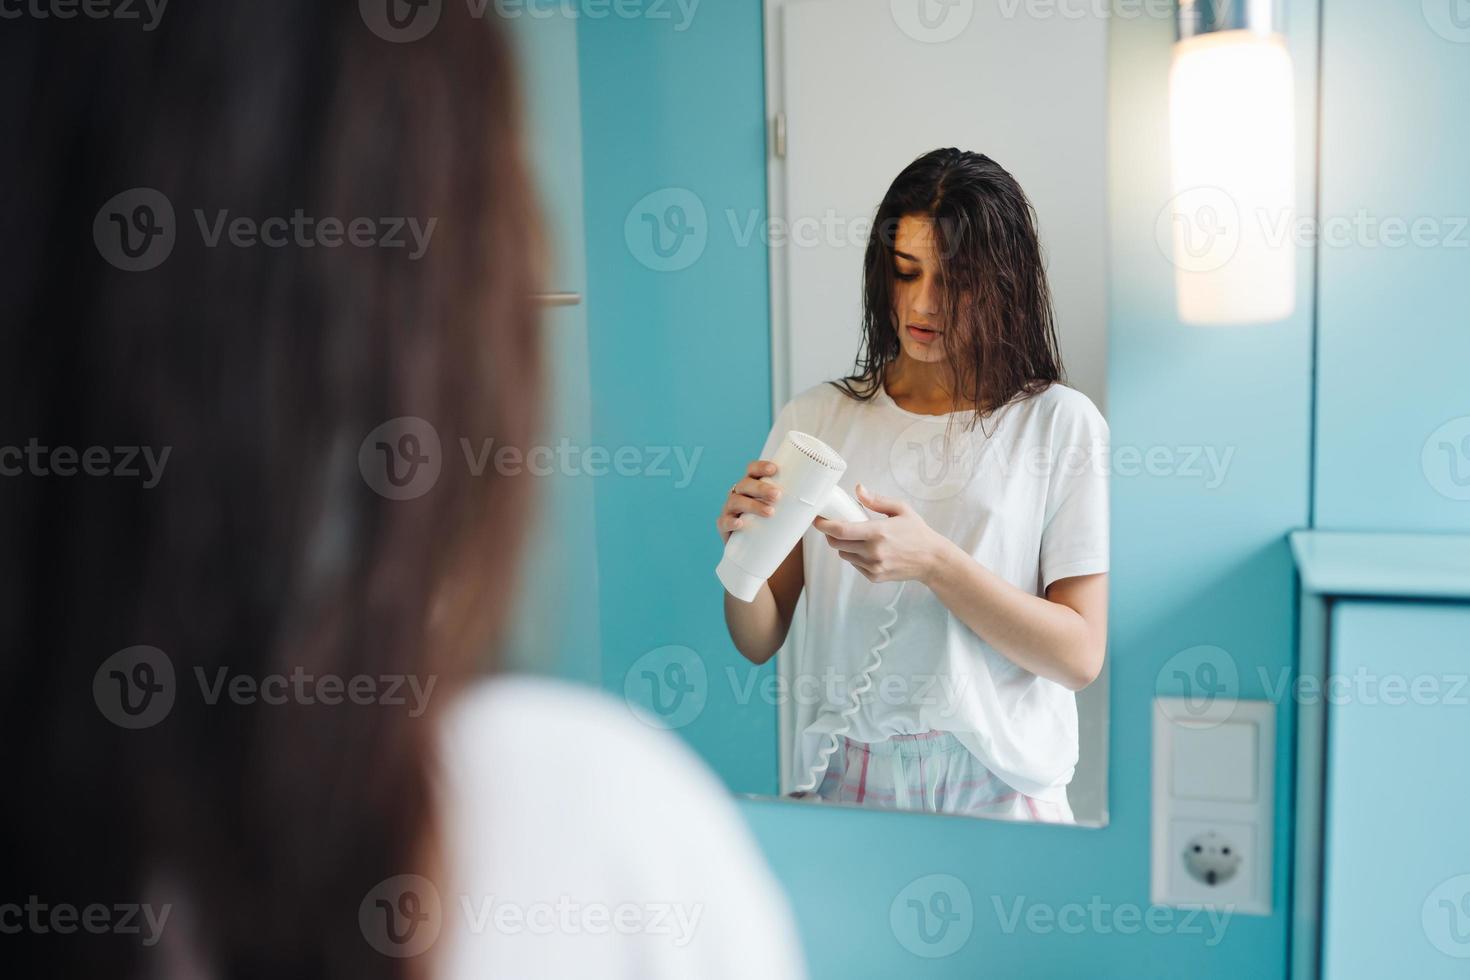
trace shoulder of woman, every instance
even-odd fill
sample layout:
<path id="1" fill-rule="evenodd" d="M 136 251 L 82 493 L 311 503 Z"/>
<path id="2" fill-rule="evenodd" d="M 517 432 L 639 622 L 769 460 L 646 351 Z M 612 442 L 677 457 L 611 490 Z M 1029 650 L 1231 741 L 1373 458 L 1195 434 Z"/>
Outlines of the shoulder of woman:
<path id="1" fill-rule="evenodd" d="M 830 381 L 825 381 L 806 388 L 791 397 L 784 408 L 785 412 L 794 412 L 797 418 L 805 420 L 813 419 L 823 421 L 845 408 L 854 408 L 869 404 L 847 394 L 837 384 Z"/>
<path id="2" fill-rule="evenodd" d="M 745 949 L 771 977 L 799 977 L 803 969 L 788 902 L 729 792 L 698 756 L 675 735 L 637 716 L 624 702 L 606 693 L 549 678 L 507 676 L 479 682 L 459 696 L 443 717 L 444 745 L 442 765 L 448 860 L 470 893 L 565 895 L 576 901 L 666 902 L 699 913 L 699 929 L 678 953 L 681 966 L 646 969 L 643 977 L 735 976 L 734 960 Z M 578 947 L 550 944 L 545 956 L 570 956 Z M 608 961 L 602 975 L 624 975 Z M 750 930 L 765 938 L 752 944 Z"/>
<path id="3" fill-rule="evenodd" d="M 822 382 L 805 388 L 791 397 L 787 404 L 799 411 L 809 412 L 824 410 L 848 398 L 837 386 L 829 382 Z"/>
<path id="4" fill-rule="evenodd" d="M 677 737 L 638 717 L 628 705 L 601 691 L 558 680 L 530 675 L 507 675 L 475 683 L 452 704 L 445 719 L 447 761 L 472 764 L 480 760 L 525 769 L 534 779 L 547 770 L 544 765 L 573 757 L 589 764 L 600 783 L 659 782 L 676 791 L 713 791 L 719 784 L 697 757 Z"/>
<path id="5" fill-rule="evenodd" d="M 1108 424 L 1091 399 L 1085 393 L 1058 382 L 1054 382 L 1046 388 L 1030 396 L 1028 400 L 1032 402 L 1032 411 L 1054 431 L 1063 435 L 1072 434 L 1083 436 L 1106 435 L 1108 431 Z"/>
<path id="6" fill-rule="evenodd" d="M 722 782 L 684 741 L 608 693 L 553 679 L 528 676 L 506 676 L 479 682 L 460 696 L 444 720 L 442 768 L 450 798 L 460 808 L 494 824 L 502 820 L 534 834 L 540 820 L 551 818 L 560 826 L 582 825 L 595 832 L 596 840 L 661 838 L 661 850 L 645 855 L 652 867 L 680 863 L 706 867 L 713 877 L 765 884 L 765 878 L 730 865 L 744 863 L 764 871 L 758 846 Z M 710 848 L 710 840 L 721 840 L 721 847 Z"/>

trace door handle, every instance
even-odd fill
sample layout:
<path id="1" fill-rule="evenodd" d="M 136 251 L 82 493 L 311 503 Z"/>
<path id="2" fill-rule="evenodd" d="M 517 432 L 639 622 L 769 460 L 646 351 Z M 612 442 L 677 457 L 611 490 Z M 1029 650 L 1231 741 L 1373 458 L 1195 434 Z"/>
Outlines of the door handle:
<path id="1" fill-rule="evenodd" d="M 542 306 L 570 306 L 579 305 L 582 301 L 581 293 L 573 292 L 560 291 L 534 294 L 534 299 Z"/>

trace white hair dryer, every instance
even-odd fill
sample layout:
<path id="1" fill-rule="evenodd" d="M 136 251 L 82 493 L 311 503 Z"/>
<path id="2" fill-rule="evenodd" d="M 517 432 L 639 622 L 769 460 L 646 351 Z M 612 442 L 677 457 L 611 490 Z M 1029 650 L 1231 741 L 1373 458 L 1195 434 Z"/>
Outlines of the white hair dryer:
<path id="1" fill-rule="evenodd" d="M 731 533 L 715 573 L 730 594 L 745 602 L 753 601 L 760 588 L 792 550 L 816 516 L 850 522 L 869 520 L 863 508 L 836 484 L 848 466 L 841 456 L 815 437 L 795 430 L 788 432 L 772 458 L 778 473 L 761 479 L 783 489 L 771 516 L 746 514 L 746 526 Z"/>

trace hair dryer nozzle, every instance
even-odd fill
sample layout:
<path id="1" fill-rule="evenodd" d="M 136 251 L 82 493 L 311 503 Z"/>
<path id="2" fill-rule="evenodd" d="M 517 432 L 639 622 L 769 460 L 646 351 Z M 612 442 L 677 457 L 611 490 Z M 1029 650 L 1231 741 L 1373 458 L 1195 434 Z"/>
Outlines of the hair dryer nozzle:
<path id="1" fill-rule="evenodd" d="M 729 593 L 746 603 L 754 600 L 761 586 L 792 551 L 818 513 L 834 519 L 852 521 L 867 519 L 859 505 L 835 485 L 847 468 L 845 461 L 830 447 L 813 436 L 791 430 L 772 456 L 778 470 L 774 476 L 761 478 L 780 487 L 783 492 L 771 515 L 749 513 L 727 540 L 724 555 L 715 572 Z"/>

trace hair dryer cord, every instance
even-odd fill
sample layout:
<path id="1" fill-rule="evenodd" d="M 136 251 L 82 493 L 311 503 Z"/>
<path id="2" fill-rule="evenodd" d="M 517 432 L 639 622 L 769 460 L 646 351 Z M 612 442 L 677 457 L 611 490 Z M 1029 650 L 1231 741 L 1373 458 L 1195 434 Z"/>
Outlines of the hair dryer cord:
<path id="1" fill-rule="evenodd" d="M 880 641 L 871 649 L 871 658 L 849 693 L 849 703 L 840 714 L 837 728 L 828 733 L 828 744 L 821 749 L 815 762 L 806 777 L 805 784 L 795 788 L 794 792 L 803 793 L 815 791 L 826 769 L 830 758 L 836 750 L 843 736 L 851 729 L 853 719 L 860 709 L 862 696 L 873 686 L 873 674 L 882 663 L 882 652 L 891 641 L 891 629 L 898 619 L 897 606 L 908 581 L 902 581 L 885 611 L 889 615 L 887 621 L 879 625 Z"/>

